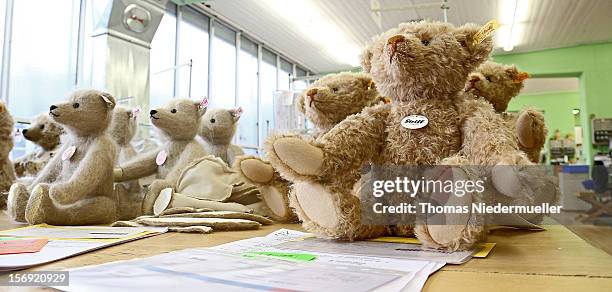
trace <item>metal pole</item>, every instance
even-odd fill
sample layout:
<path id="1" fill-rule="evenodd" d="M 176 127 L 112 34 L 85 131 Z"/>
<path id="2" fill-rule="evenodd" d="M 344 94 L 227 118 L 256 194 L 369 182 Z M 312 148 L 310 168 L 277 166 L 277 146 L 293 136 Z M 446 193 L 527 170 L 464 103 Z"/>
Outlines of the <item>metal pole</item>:
<path id="1" fill-rule="evenodd" d="M 193 65 L 193 61 L 191 58 L 188 63 L 189 73 L 188 93 L 189 98 L 192 98 L 192 77 Z"/>
<path id="2" fill-rule="evenodd" d="M 0 88 L 1 97 L 0 98 L 4 98 L 8 107 L 9 105 L 9 84 L 10 62 L 11 53 L 12 33 L 12 24 L 14 5 L 14 0 L 6 0 L 5 15 L 4 38 L 3 47 L 2 66 Z"/>
<path id="3" fill-rule="evenodd" d="M 215 29 L 214 28 L 214 19 L 212 16 L 209 20 L 209 33 L 208 54 L 208 73 L 207 88 L 208 86 L 207 93 L 209 101 L 210 102 L 212 102 L 213 97 L 212 96 L 212 74 L 213 66 L 212 61 L 214 34 Z"/>
<path id="4" fill-rule="evenodd" d="M 175 50 L 174 67 L 178 66 L 180 59 L 179 48 L 180 36 L 181 14 L 181 9 L 179 5 L 175 5 L 175 22 L 176 20 L 175 29 Z M 180 94 L 180 74 L 179 70 L 174 70 L 174 86 L 173 97 L 178 97 Z"/>

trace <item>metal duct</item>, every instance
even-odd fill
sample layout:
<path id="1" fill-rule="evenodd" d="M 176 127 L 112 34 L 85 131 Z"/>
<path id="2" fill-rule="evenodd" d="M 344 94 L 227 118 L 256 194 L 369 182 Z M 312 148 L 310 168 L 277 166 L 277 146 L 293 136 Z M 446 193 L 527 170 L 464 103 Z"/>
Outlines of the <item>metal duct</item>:
<path id="1" fill-rule="evenodd" d="M 93 16 L 99 16 L 94 20 L 96 24 L 92 38 L 93 46 L 92 77 L 92 84 L 95 88 L 104 89 L 118 98 L 129 98 L 128 104 L 139 105 L 145 110 L 149 109 L 150 69 L 150 44 L 164 14 L 167 0 L 108 0 L 102 4 L 98 2 L 104 0 L 96 0 Z M 142 121 L 146 121 L 146 115 L 141 115 Z"/>

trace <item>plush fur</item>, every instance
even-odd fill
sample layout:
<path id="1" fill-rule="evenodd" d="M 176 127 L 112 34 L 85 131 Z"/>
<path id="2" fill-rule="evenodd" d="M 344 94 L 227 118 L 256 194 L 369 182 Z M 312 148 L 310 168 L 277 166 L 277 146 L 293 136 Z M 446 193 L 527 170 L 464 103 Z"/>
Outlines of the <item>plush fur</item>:
<path id="1" fill-rule="evenodd" d="M 150 111 L 150 118 L 153 125 L 159 132 L 165 142 L 160 149 L 141 154 L 115 169 L 115 181 L 122 182 L 141 178 L 155 174 L 157 178 L 149 187 L 142 203 L 142 214 L 152 214 L 154 202 L 162 189 L 174 187 L 183 169 L 192 161 L 207 154 L 202 145 L 194 139 L 198 130 L 202 115 L 206 112 L 206 108 L 201 106 L 200 102 L 186 99 L 174 99 L 164 106 Z M 161 166 L 156 165 L 156 158 L 161 151 L 167 152 L 167 158 Z M 133 202 L 136 206 L 140 202 Z"/>
<path id="2" fill-rule="evenodd" d="M 544 117 L 542 113 L 534 109 L 524 109 L 519 112 L 518 115 L 505 113 L 510 100 L 519 94 L 520 90 L 524 87 L 524 80 L 529 77 L 527 72 L 519 72 L 515 65 L 505 65 L 489 61 L 478 67 L 475 71 L 471 73 L 465 87 L 465 91 L 474 94 L 477 98 L 481 97 L 491 102 L 497 112 L 503 115 L 504 118 L 516 133 L 520 149 L 525 152 L 532 162 L 538 163 L 540 159 L 540 154 L 544 146 L 547 133 L 544 122 Z"/>
<path id="3" fill-rule="evenodd" d="M 490 35 L 479 43 L 473 38 L 481 27 L 470 24 L 456 28 L 450 24 L 434 22 L 404 23 L 376 37 L 362 55 L 362 66 L 372 77 L 380 93 L 392 99 L 392 104 L 369 107 L 358 114 L 350 116 L 313 142 L 308 142 L 296 136 L 274 136 L 269 139 L 266 150 L 272 166 L 285 178 L 297 183 L 291 201 L 306 229 L 320 235 L 339 239 L 354 240 L 390 234 L 410 234 L 412 226 L 368 226 L 360 224 L 360 202 L 354 186 L 360 177 L 351 175 L 365 163 L 400 165 L 470 165 L 529 164 L 527 157 L 519 150 L 514 136 L 488 101 L 465 95 L 463 88 L 469 74 L 488 58 L 493 46 Z M 471 224 L 451 226 L 417 224 L 415 234 L 427 246 L 451 250 L 470 248 L 483 235 L 484 229 L 481 224 L 472 224 L 474 220 L 466 218 Z M 400 122 L 404 117 L 415 114 L 425 116 L 430 120 L 425 128 L 411 130 L 403 127 Z M 478 200 L 470 195 L 465 195 L 465 202 Z"/>
<path id="4" fill-rule="evenodd" d="M 46 223 L 56 225 L 81 225 L 110 223 L 116 219 L 116 202 L 113 196 L 113 166 L 116 154 L 116 146 L 106 131 L 111 121 L 115 100 L 110 94 L 94 90 L 81 90 L 73 93 L 67 102 L 50 106 L 49 114 L 53 120 L 63 126 L 67 133 L 64 143 L 60 150 L 37 176 L 29 189 L 18 183 L 12 186 L 9 195 L 9 212 L 16 221 L 26 221 L 31 224 Z M 74 154 L 63 159 L 63 153 L 72 147 L 75 149 Z"/>
<path id="5" fill-rule="evenodd" d="M 199 135 L 203 140 L 205 150 L 210 154 L 220 158 L 229 165 L 233 164 L 236 157 L 244 154 L 242 148 L 236 145 L 231 144 L 233 138 L 235 133 L 242 109 L 211 109 L 205 113 L 200 124 Z"/>
<path id="6" fill-rule="evenodd" d="M 32 142 L 38 146 L 36 150 L 17 159 L 14 162 L 15 171 L 18 177 L 35 177 L 38 173 L 50 161 L 53 156 L 57 155 L 58 150 L 61 140 L 61 136 L 64 132 L 63 128 L 49 117 L 49 113 L 44 113 L 37 116 L 32 122 L 29 128 L 23 130 L 22 134 L 24 138 Z"/>
<path id="7" fill-rule="evenodd" d="M 306 116 L 315 126 L 315 133 L 314 138 L 324 134 L 348 116 L 358 113 L 364 108 L 379 103 L 384 100 L 378 93 L 370 76 L 363 73 L 356 73 L 344 72 L 336 74 L 329 74 L 319 79 L 306 89 L 299 97 L 297 103 L 298 110 Z M 234 165 L 234 169 L 242 175 L 244 180 L 258 186 L 263 200 L 271 211 L 272 217 L 276 220 L 282 222 L 291 222 L 297 219 L 294 213 L 289 206 L 290 188 L 291 184 L 280 176 L 268 162 L 253 156 L 243 156 L 238 159 Z"/>
<path id="8" fill-rule="evenodd" d="M 13 183 L 16 179 L 15 171 L 9 157 L 9 155 L 13 147 L 13 135 L 14 123 L 13 119 L 4 103 L 0 102 L 0 176 L 0 209 L 4 209 L 6 202 L 6 194 Z"/>

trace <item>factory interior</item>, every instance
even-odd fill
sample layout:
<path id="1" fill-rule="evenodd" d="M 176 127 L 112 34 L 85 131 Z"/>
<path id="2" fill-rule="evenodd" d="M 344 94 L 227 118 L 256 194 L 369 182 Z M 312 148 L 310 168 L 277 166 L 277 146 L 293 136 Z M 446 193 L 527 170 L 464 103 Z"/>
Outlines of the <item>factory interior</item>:
<path id="1" fill-rule="evenodd" d="M 169 291 L 449 291 L 612 291 L 612 1 L 601 0 L 0 0 L 0 291 Z"/>

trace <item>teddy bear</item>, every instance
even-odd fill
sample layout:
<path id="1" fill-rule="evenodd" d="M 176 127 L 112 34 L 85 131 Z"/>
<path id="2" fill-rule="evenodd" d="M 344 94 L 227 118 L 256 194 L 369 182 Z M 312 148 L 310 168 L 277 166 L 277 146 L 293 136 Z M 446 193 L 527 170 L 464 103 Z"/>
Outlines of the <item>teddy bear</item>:
<path id="1" fill-rule="evenodd" d="M 371 106 L 386 101 L 378 93 L 370 76 L 364 73 L 343 72 L 335 74 L 329 74 L 317 80 L 311 85 L 298 97 L 296 105 L 298 109 L 315 127 L 314 138 L 324 134 L 348 116 L 358 113 L 365 107 Z M 289 207 L 289 201 L 290 183 L 281 177 L 268 162 L 257 157 L 251 156 L 243 156 L 238 158 L 233 168 L 242 176 L 245 181 L 258 186 L 263 199 L 270 210 L 271 216 L 274 220 L 281 222 L 292 222 L 297 218 Z"/>
<path id="2" fill-rule="evenodd" d="M 32 142 L 38 146 L 36 150 L 19 158 L 14 161 L 15 170 L 18 177 L 35 177 L 39 171 L 43 169 L 46 164 L 50 161 L 53 156 L 57 154 L 57 151 L 61 142 L 61 137 L 64 133 L 63 128 L 51 119 L 47 113 L 41 113 L 34 119 L 29 127 L 21 132 L 24 138 Z"/>
<path id="3" fill-rule="evenodd" d="M 16 179 L 16 177 L 13 165 L 10 160 L 9 155 L 13 147 L 13 136 L 14 122 L 12 117 L 4 103 L 0 102 L 0 136 L 1 140 L 0 145 L 0 209 L 4 209 L 6 205 L 7 192 Z"/>
<path id="4" fill-rule="evenodd" d="M 54 156 L 38 175 L 29 187 L 19 183 L 13 184 L 9 192 L 8 209 L 12 218 L 17 221 L 26 221 L 31 224 L 47 223 L 54 225 L 85 225 L 109 223 L 115 220 L 117 204 L 113 195 L 113 167 L 116 154 L 116 146 L 106 131 L 111 122 L 113 110 L 116 104 L 115 98 L 110 94 L 95 90 L 78 90 L 71 95 L 67 102 L 51 105 L 48 112 L 52 120 L 61 125 L 66 132 L 65 139 L 58 154 Z"/>
<path id="5" fill-rule="evenodd" d="M 524 85 L 524 80 L 529 78 L 529 74 L 525 72 L 519 72 L 516 66 L 496 63 L 491 61 L 487 61 L 470 74 L 464 90 L 478 97 L 482 97 L 491 102 L 497 112 L 503 115 L 504 118 L 516 133 L 520 149 L 525 152 L 532 162 L 537 163 L 540 161 L 540 154 L 545 142 L 547 131 L 545 127 L 544 117 L 542 113 L 534 109 L 529 108 L 521 110 L 518 114 L 505 113 L 511 99 L 519 94 Z"/>
<path id="6" fill-rule="evenodd" d="M 407 236 L 414 234 L 425 246 L 448 250 L 469 249 L 484 236 L 485 229 L 477 215 L 469 212 L 455 216 L 453 225 L 427 224 L 427 220 L 397 225 L 362 225 L 360 198 L 358 193 L 360 174 L 357 170 L 365 164 L 388 166 L 421 166 L 448 165 L 457 177 L 472 177 L 461 167 L 467 165 L 478 166 L 519 165 L 532 164 L 519 148 L 513 134 L 487 100 L 470 97 L 463 91 L 468 75 L 488 58 L 493 47 L 489 27 L 470 24 L 455 28 L 452 24 L 436 22 L 404 23 L 377 36 L 362 54 L 361 64 L 365 72 L 370 73 L 380 93 L 390 98 L 393 103 L 368 107 L 359 113 L 348 117 L 312 142 L 295 135 L 274 135 L 267 140 L 266 152 L 272 166 L 285 178 L 295 183 L 290 203 L 296 211 L 306 230 L 325 237 L 346 240 L 356 240 L 388 235 Z M 477 201 L 478 197 L 471 193 L 454 197 L 455 203 L 465 206 Z M 509 190 L 502 180 L 500 185 L 495 184 L 495 189 L 504 195 L 511 196 L 516 194 L 501 191 Z M 511 182 L 519 175 L 511 172 Z"/>
<path id="7" fill-rule="evenodd" d="M 232 165 L 237 156 L 243 155 L 244 153 L 241 147 L 231 143 L 237 128 L 237 124 L 242 112 L 242 108 L 238 108 L 236 109 L 212 109 L 207 111 L 204 115 L 201 122 L 198 135 L 202 138 L 205 150 L 210 154 L 220 158 L 229 165 Z"/>
<path id="8" fill-rule="evenodd" d="M 164 143 L 161 148 L 141 154 L 115 168 L 115 182 L 123 182 L 137 179 L 156 174 L 156 179 L 150 184 L 142 202 L 131 202 L 133 206 L 141 205 L 141 214 L 152 214 L 155 201 L 162 190 L 168 188 L 174 188 L 179 177 L 184 168 L 194 160 L 207 155 L 205 149 L 195 138 L 200 124 L 201 118 L 206 111 L 207 105 L 207 100 L 199 102 L 187 99 L 173 99 L 164 106 L 150 111 L 150 121 L 159 132 L 163 139 Z M 122 194 L 117 194 L 121 198 Z"/>
<path id="9" fill-rule="evenodd" d="M 131 143 L 138 129 L 137 117 L 140 110 L 137 108 L 132 109 L 122 106 L 117 106 L 114 110 L 111 124 L 109 129 L 109 133 L 118 146 L 118 154 L 116 162 L 120 164 L 124 163 L 136 156 L 137 152 Z"/>

